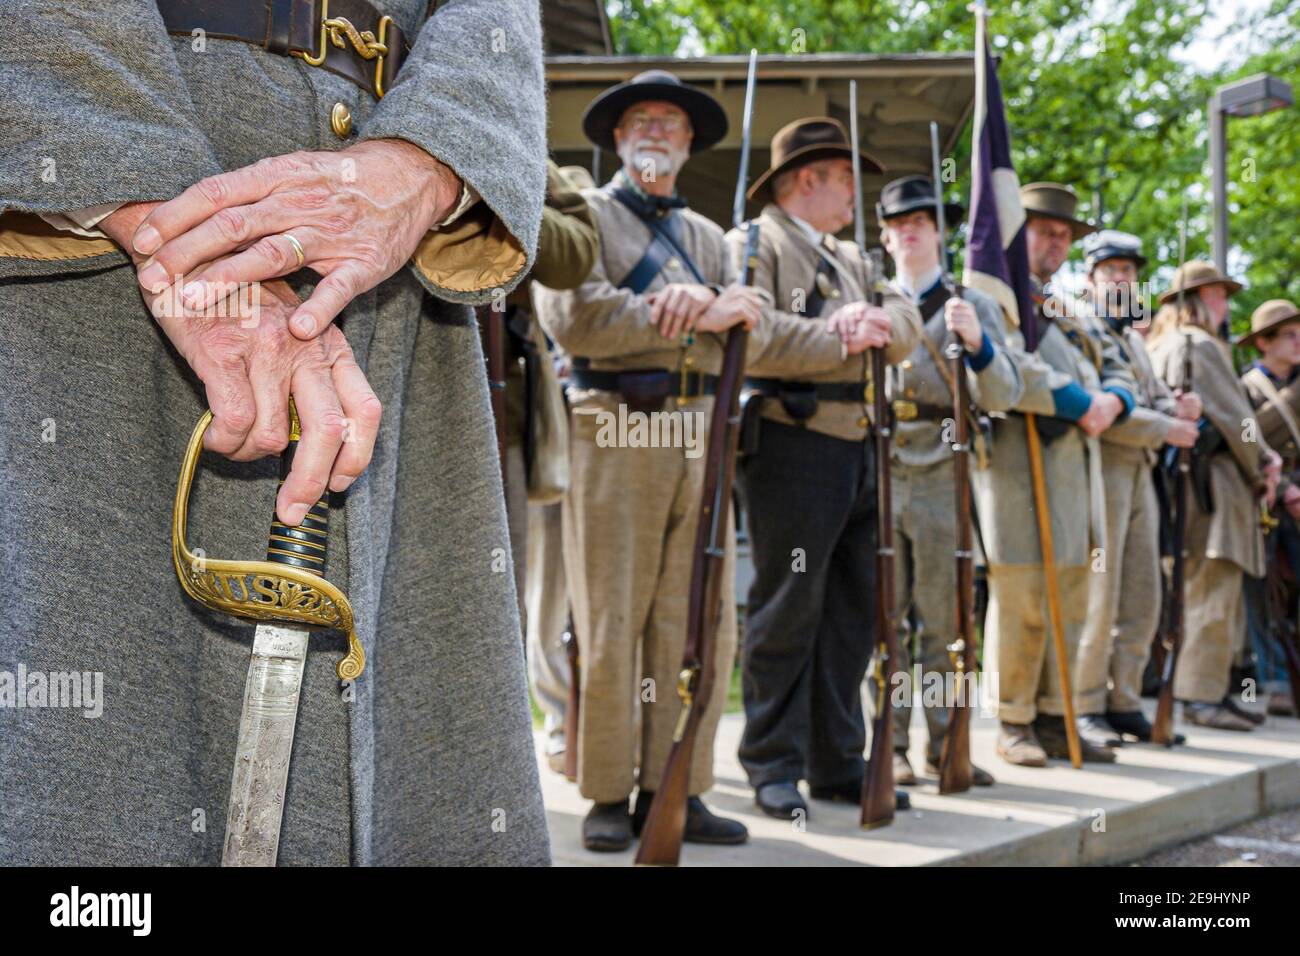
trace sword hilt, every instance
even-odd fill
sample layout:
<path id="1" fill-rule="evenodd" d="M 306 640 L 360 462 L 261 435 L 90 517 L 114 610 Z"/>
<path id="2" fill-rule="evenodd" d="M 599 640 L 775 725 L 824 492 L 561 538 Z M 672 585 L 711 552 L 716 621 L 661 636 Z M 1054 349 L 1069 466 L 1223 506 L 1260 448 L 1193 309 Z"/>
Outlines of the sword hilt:
<path id="1" fill-rule="evenodd" d="M 310 509 L 296 527 L 288 527 L 274 515 L 269 533 L 266 559 L 270 562 L 296 567 L 323 577 L 328 541 L 328 507 L 326 496 L 322 496 Z M 281 455 L 278 488 L 282 486 L 289 475 L 300 437 L 300 425 L 294 403 L 291 398 L 289 402 L 290 426 L 289 444 Z"/>
<path id="2" fill-rule="evenodd" d="M 191 551 L 187 545 L 189 495 L 202 448 L 203 437 L 213 417 L 210 410 L 204 414 L 191 435 L 181 466 L 173 512 L 172 549 L 174 566 L 183 589 L 193 599 L 211 609 L 258 622 L 275 622 L 311 629 L 327 628 L 342 631 L 348 637 L 348 653 L 335 667 L 340 680 L 356 679 L 365 667 L 365 652 L 356 632 L 353 611 L 345 594 L 323 577 L 328 518 L 325 500 L 318 501 L 295 529 L 273 520 L 266 561 L 211 559 L 200 550 Z M 288 474 L 297 440 L 297 417 L 291 406 L 292 439 L 281 461 L 281 482 Z"/>

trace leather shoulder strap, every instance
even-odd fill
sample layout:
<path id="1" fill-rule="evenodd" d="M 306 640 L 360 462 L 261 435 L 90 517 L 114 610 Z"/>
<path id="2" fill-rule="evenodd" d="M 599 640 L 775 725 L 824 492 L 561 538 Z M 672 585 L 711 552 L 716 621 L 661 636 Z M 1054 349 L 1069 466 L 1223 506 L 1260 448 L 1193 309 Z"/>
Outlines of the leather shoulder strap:
<path id="1" fill-rule="evenodd" d="M 1257 367 L 1252 367 L 1242 376 L 1260 390 L 1265 396 L 1267 405 L 1276 410 L 1286 425 L 1293 441 L 1300 447 L 1300 428 L 1282 396 L 1272 382 L 1268 375 Z"/>

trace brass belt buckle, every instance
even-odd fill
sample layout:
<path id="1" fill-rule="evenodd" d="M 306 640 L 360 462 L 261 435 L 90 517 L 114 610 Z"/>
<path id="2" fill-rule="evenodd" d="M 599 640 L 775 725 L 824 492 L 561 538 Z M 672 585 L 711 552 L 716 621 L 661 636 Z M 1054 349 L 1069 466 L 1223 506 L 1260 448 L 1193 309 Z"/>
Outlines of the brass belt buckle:
<path id="1" fill-rule="evenodd" d="M 371 31 L 360 31 L 345 17 L 329 18 L 329 0 L 321 0 L 321 19 L 318 54 L 313 55 L 293 50 L 293 55 L 300 57 L 310 65 L 319 66 L 323 64 L 327 55 L 326 41 L 340 49 L 346 49 L 345 38 L 351 45 L 354 52 L 365 60 L 376 60 L 374 83 L 377 98 L 382 98 L 385 92 L 383 88 L 383 72 L 385 59 L 389 51 L 387 44 L 387 33 L 389 25 L 394 22 L 391 16 L 382 15 L 378 24 L 378 37 Z"/>
<path id="2" fill-rule="evenodd" d="M 905 422 L 916 420 L 919 414 L 919 409 L 916 403 L 908 400 L 894 400 L 892 403 L 892 409 L 896 420 Z"/>

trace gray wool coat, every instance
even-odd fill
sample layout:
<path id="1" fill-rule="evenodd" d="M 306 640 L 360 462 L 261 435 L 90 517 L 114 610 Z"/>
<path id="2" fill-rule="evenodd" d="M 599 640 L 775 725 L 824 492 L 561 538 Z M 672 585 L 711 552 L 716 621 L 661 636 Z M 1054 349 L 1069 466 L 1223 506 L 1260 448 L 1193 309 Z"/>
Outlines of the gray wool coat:
<path id="1" fill-rule="evenodd" d="M 478 337 L 469 306 L 517 283 L 532 261 L 545 185 L 544 101 L 537 0 L 446 0 L 421 31 L 425 0 L 379 0 L 412 39 L 413 52 L 382 102 L 330 72 L 238 42 L 169 37 L 150 0 L 117 3 L 110 18 L 95 3 L 19 0 L 5 5 L 21 31 L 0 31 L 0 83 L 10 100 L 12 121 L 0 125 L 0 679 L 19 670 L 102 672 L 103 712 L 97 720 L 72 709 L 0 707 L 0 864 L 216 864 L 220 859 L 235 739 L 254 626 L 207 610 L 182 593 L 169 557 L 172 499 L 186 439 L 206 405 L 202 388 L 145 310 L 126 256 L 109 242 L 46 229 L 36 215 L 114 202 L 170 198 L 204 176 L 291 151 L 342 148 L 328 121 L 334 102 L 352 108 L 359 138 L 403 137 L 450 164 L 484 201 L 448 233 L 432 235 L 408 267 L 353 302 L 339 322 L 386 411 L 371 467 L 344 495 L 333 495 L 327 576 L 349 594 L 369 661 L 349 701 L 333 672 L 346 647 L 336 632 L 311 637 L 280 845 L 280 864 L 547 864 L 549 845 L 534 757 L 501 487 Z M 193 493 L 189 542 L 213 558 L 261 558 L 276 489 L 274 459 L 244 465 L 204 454 Z"/>

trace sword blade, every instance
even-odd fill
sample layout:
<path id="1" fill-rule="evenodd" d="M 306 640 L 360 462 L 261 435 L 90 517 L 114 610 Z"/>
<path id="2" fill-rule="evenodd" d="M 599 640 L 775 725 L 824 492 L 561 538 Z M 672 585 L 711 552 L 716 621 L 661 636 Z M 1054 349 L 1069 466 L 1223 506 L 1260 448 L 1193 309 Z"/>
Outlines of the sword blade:
<path id="1" fill-rule="evenodd" d="M 275 866 L 295 727 L 309 633 L 307 629 L 264 623 L 257 626 L 245 690 L 231 788 L 222 866 Z"/>

